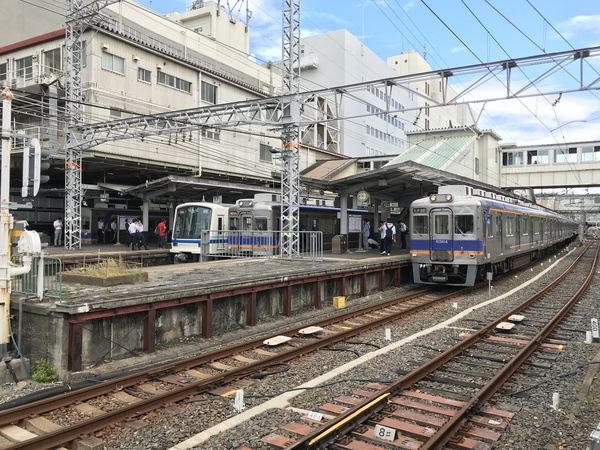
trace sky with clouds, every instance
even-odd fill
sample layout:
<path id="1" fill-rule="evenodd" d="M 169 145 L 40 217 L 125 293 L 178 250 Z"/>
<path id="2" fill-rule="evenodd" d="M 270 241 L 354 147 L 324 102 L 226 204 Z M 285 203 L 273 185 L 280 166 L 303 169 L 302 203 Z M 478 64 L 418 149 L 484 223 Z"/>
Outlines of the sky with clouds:
<path id="1" fill-rule="evenodd" d="M 433 69 L 453 68 L 582 48 L 600 46 L 600 0 L 301 0 L 301 33 L 305 36 L 346 29 L 384 60 L 412 48 L 424 55 Z M 505 142 L 524 144 L 573 142 L 600 139 L 600 91 L 565 94 L 559 98 L 555 95 L 472 104 L 476 117 L 481 111 L 480 128 L 491 128 L 502 136 Z M 249 0 L 251 40 L 251 52 L 258 62 L 281 60 L 282 0 Z M 560 70 L 540 83 L 545 93 L 573 87 L 573 71 L 577 68 L 573 64 L 570 70 Z M 159 12 L 182 11 L 195 2 L 189 0 L 137 0 Z M 584 64 L 588 83 L 600 77 L 600 58 L 591 58 Z M 478 89 L 477 98 L 497 97 L 504 86 L 484 86 Z M 222 4 L 245 16 L 246 4 L 245 0 L 220 0 Z M 516 71 L 514 84 L 530 82 L 527 76 Z M 469 80 L 460 79 L 459 91 L 469 85 Z"/>

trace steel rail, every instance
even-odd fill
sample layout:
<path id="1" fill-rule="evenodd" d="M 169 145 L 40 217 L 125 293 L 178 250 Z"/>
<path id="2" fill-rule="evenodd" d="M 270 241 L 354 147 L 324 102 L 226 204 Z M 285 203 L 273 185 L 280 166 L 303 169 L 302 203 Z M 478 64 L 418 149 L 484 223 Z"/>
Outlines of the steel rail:
<path id="1" fill-rule="evenodd" d="M 544 341 L 572 309 L 586 291 L 593 280 L 597 265 L 600 248 L 597 248 L 591 268 L 583 284 L 577 291 L 531 341 L 527 344 L 485 385 L 425 443 L 421 446 L 420 450 L 438 449 L 448 442 L 467 422 L 470 416 L 474 415 L 483 406 L 544 342 Z"/>
<path id="2" fill-rule="evenodd" d="M 139 401 L 115 411 L 106 413 L 44 435 L 11 446 L 6 450 L 29 449 L 33 450 L 52 448 L 72 441 L 83 435 L 92 433 L 121 420 L 139 415 L 155 409 L 165 404 L 180 401 L 193 395 L 198 395 L 241 378 L 277 362 L 285 362 L 327 346 L 331 345 L 392 321 L 405 317 L 444 301 L 451 299 L 465 291 L 461 290 L 450 293 L 426 302 L 369 322 L 313 342 L 304 342 L 302 346 L 275 355 L 228 371 L 224 373 L 159 394 L 149 399 Z M 175 371 L 175 366 L 180 370 L 199 365 L 198 361 L 209 362 L 232 355 L 232 348 L 226 348 L 206 355 L 170 365 L 165 369 L 152 370 L 113 380 L 99 387 L 94 386 L 53 398 L 48 401 L 44 400 L 0 413 L 0 424 L 11 423 L 21 419 L 67 406 L 73 403 L 113 392 L 116 386 L 127 387 L 150 378 L 157 378 Z M 398 302 L 398 298 L 355 311 L 333 318 L 321 320 L 317 324 L 335 323 L 372 311 L 385 308 Z M 235 353 L 262 345 L 265 337 L 234 347 Z M 432 291 L 432 289 L 425 289 L 406 297 L 412 299 Z M 296 333 L 303 327 L 290 329 Z"/>
<path id="3" fill-rule="evenodd" d="M 561 283 L 575 268 L 591 245 L 588 245 L 585 249 L 565 271 L 562 275 L 521 304 L 467 337 L 436 357 L 405 375 L 396 382 L 378 393 L 378 397 L 407 389 L 426 377 L 479 341 L 499 324 L 536 301 Z M 367 414 L 359 415 L 355 413 L 365 406 L 366 401 L 351 408 L 347 411 L 328 422 L 326 426 L 308 434 L 296 442 L 290 445 L 286 450 L 299 449 L 318 448 L 331 443 L 340 435 L 345 434 L 357 424 L 368 420 Z M 379 404 L 379 411 L 387 405 Z M 343 422 L 344 426 L 340 426 Z"/>

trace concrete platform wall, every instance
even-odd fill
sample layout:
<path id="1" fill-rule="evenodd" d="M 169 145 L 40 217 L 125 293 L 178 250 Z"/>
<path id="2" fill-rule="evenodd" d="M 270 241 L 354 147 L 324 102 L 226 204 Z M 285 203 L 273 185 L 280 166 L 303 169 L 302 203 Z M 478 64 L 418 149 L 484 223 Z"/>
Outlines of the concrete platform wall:
<path id="1" fill-rule="evenodd" d="M 249 326 L 249 322 L 259 323 L 271 318 L 315 309 L 318 303 L 315 297 L 316 285 L 320 286 L 318 297 L 322 306 L 330 306 L 334 296 L 345 295 L 348 303 L 360 300 L 362 283 L 367 295 L 378 291 L 382 285 L 387 287 L 400 284 L 398 278 L 406 282 L 409 276 L 408 266 L 401 269 L 360 273 L 329 279 L 320 279 L 318 283 L 313 281 L 290 283 L 289 287 L 262 287 L 253 292 L 216 298 L 212 301 L 212 326 L 210 333 L 214 336 Z M 105 360 L 126 358 L 144 353 L 144 344 L 148 347 L 148 340 L 152 341 L 150 346 L 174 343 L 186 337 L 201 336 L 206 332 L 203 322 L 203 309 L 205 305 L 201 300 L 183 304 L 159 308 L 151 312 L 135 312 L 88 320 L 83 323 L 81 342 L 81 367 L 85 368 L 101 363 Z M 26 302 L 23 306 L 22 327 L 22 353 L 33 362 L 39 359 L 48 359 L 58 370 L 61 375 L 69 370 L 69 355 L 73 322 L 78 317 L 52 311 Z M 155 313 L 154 325 L 146 328 L 153 331 L 153 336 L 147 336 L 144 343 L 145 321 Z M 142 305 L 144 292 L 140 292 L 140 300 Z M 13 323 L 16 333 L 18 333 L 17 325 Z M 252 295 L 256 298 L 252 304 Z"/>

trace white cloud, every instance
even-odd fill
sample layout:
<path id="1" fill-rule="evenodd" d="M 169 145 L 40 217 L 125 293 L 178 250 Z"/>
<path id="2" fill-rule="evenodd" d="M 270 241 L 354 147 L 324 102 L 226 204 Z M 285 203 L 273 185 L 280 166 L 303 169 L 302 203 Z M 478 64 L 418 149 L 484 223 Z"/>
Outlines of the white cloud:
<path id="1" fill-rule="evenodd" d="M 408 11 L 414 8 L 415 7 L 415 3 L 414 1 L 410 1 L 404 5 L 403 8 L 406 11 Z"/>
<path id="2" fill-rule="evenodd" d="M 468 50 L 467 49 L 467 48 L 462 46 L 460 47 L 454 47 L 449 51 L 453 54 L 460 53 Z"/>
<path id="3" fill-rule="evenodd" d="M 559 24 L 557 28 L 564 37 L 568 39 L 577 36 L 585 35 L 588 38 L 590 34 L 595 35 L 600 34 L 600 14 L 595 15 L 582 15 L 573 17 L 566 21 Z"/>

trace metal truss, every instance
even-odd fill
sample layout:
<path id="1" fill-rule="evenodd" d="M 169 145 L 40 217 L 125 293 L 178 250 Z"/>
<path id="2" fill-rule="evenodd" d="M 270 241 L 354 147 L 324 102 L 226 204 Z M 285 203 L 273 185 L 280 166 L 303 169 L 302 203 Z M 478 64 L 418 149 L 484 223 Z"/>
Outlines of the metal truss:
<path id="1" fill-rule="evenodd" d="M 299 46 L 299 1 L 283 0 L 284 42 L 283 48 L 284 64 L 284 96 L 238 102 L 137 117 L 97 124 L 73 126 L 69 148 L 75 153 L 69 156 L 67 164 L 80 162 L 81 152 L 107 142 L 126 139 L 165 135 L 195 130 L 202 127 L 231 128 L 248 125 L 256 125 L 279 129 L 282 134 L 282 217 L 281 228 L 287 238 L 282 240 L 281 252 L 290 257 L 299 255 L 299 157 L 297 140 L 299 127 L 331 121 L 346 120 L 374 114 L 366 113 L 354 116 L 341 116 L 341 104 L 349 101 L 370 105 L 367 92 L 376 89 L 383 90 L 390 99 L 394 89 L 408 90 L 428 101 L 430 108 L 550 95 L 562 95 L 575 92 L 600 90 L 600 75 L 589 61 L 600 57 L 600 47 L 594 47 L 481 64 L 394 77 L 299 93 L 296 85 L 299 77 Z M 425 81 L 442 83 L 442 96 L 438 99 L 424 96 L 411 88 L 411 84 Z M 69 204 L 73 210 L 82 190 L 73 187 L 81 182 L 79 166 L 79 179 L 68 180 Z M 315 97 L 327 98 L 333 108 L 330 114 L 312 110 Z M 419 110 L 420 107 L 395 109 L 388 102 L 384 111 L 379 107 L 378 113 L 401 114 Z M 496 96 L 476 97 L 484 84 L 489 92 L 498 92 Z M 540 83 L 558 73 L 562 76 L 559 83 Z M 459 80 L 468 87 L 461 90 L 456 88 Z M 76 108 L 72 101 L 69 108 Z"/>
<path id="2" fill-rule="evenodd" d="M 300 104 L 295 95 L 299 90 L 300 68 L 300 0 L 282 0 L 282 22 L 283 26 L 282 45 L 282 60 L 283 64 L 282 77 L 282 94 L 287 95 L 282 106 L 282 161 L 281 184 L 281 228 L 282 234 L 280 250 L 282 256 L 298 257 L 300 253 L 299 244 L 299 210 L 300 200 L 299 149 L 298 145 L 300 113 Z"/>
<path id="3" fill-rule="evenodd" d="M 82 180 L 82 148 L 77 145 L 79 141 L 77 126 L 81 124 L 83 115 L 81 100 L 82 100 L 82 82 L 81 78 L 82 58 L 82 45 L 81 36 L 86 27 L 100 23 L 105 19 L 98 14 L 101 9 L 119 0 L 96 0 L 87 4 L 82 0 L 67 0 L 67 17 L 65 62 L 66 74 L 66 107 L 69 129 L 66 135 L 65 162 L 65 210 L 64 225 L 65 237 L 64 241 L 66 249 L 74 249 L 81 248 L 81 225 L 82 221 L 81 208 L 83 199 Z"/>
<path id="4" fill-rule="evenodd" d="M 296 101 L 303 112 L 298 125 L 304 126 L 331 121 L 348 120 L 359 116 L 342 116 L 341 111 L 342 102 L 350 100 L 370 105 L 364 91 L 374 88 L 382 89 L 389 95 L 396 89 L 410 89 L 410 84 L 422 81 L 440 81 L 445 88 L 444 93 L 449 94 L 448 85 L 450 78 L 473 80 L 462 90 L 455 89 L 456 94 L 451 99 L 447 94 L 438 100 L 427 97 L 431 107 L 479 103 L 537 96 L 566 94 L 575 92 L 600 90 L 600 77 L 590 64 L 587 68 L 585 62 L 592 59 L 596 62 L 600 59 L 600 47 L 590 48 L 463 67 L 381 79 L 349 85 L 296 93 L 297 94 L 236 102 L 208 107 L 201 107 L 94 124 L 81 124 L 76 127 L 79 141 L 73 144 L 83 151 L 104 143 L 118 140 L 165 135 L 186 131 L 197 130 L 201 127 L 228 128 L 250 125 L 282 129 L 287 125 L 284 119 L 287 107 Z M 493 82 L 503 87 L 503 92 L 494 96 L 476 97 L 477 89 L 487 83 L 488 89 Z M 322 111 L 312 113 L 315 97 L 328 98 L 333 106 L 331 113 L 324 115 Z M 558 71 L 567 69 L 576 66 L 574 71 L 569 72 L 558 88 L 555 83 L 542 85 L 542 81 Z M 389 106 L 383 113 L 396 113 L 417 111 L 419 107 L 396 110 Z M 515 78 L 515 67 L 520 68 L 527 77 Z"/>

